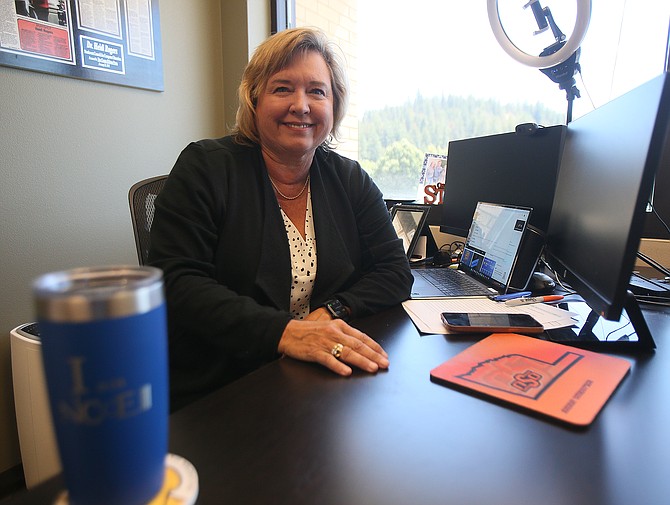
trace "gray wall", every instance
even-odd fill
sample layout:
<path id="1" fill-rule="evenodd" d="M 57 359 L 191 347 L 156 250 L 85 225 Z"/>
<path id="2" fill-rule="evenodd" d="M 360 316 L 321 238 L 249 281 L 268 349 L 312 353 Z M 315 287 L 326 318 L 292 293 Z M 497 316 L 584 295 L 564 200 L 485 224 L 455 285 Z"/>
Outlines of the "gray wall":
<path id="1" fill-rule="evenodd" d="M 165 92 L 154 92 L 0 67 L 0 207 L 2 211 L 0 246 L 0 473 L 20 462 L 13 403 L 9 343 L 9 330 L 34 318 L 30 290 L 31 279 L 44 272 L 78 266 L 137 262 L 127 200 L 128 188 L 139 179 L 168 172 L 182 148 L 191 140 L 223 135 L 234 118 L 236 103 L 224 99 L 224 88 L 236 89 L 243 64 L 256 41 L 267 36 L 269 21 L 265 0 L 160 0 Z M 235 37 L 223 35 L 233 25 Z"/>

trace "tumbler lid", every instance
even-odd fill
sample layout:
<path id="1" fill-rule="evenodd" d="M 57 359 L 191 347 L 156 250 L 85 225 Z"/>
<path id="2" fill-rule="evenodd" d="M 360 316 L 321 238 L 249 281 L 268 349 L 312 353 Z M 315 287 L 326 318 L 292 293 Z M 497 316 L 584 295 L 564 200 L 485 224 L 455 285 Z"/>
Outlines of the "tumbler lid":
<path id="1" fill-rule="evenodd" d="M 86 322 L 103 319 L 126 317 L 146 313 L 164 303 L 162 272 L 158 268 L 143 266 L 103 266 L 101 267 L 88 267 L 48 273 L 37 278 L 32 285 L 38 319 L 54 322 Z"/>

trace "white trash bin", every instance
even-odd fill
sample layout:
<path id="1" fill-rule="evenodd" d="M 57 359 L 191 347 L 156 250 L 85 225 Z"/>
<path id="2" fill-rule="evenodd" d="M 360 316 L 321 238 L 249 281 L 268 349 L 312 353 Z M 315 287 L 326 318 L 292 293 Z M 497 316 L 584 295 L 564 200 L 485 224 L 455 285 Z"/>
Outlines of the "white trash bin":
<path id="1" fill-rule="evenodd" d="M 37 323 L 28 323 L 19 326 L 11 331 L 10 336 L 13 388 L 20 449 L 27 489 L 29 489 L 59 473 L 61 468 L 48 399 L 41 352 L 41 343 Z"/>

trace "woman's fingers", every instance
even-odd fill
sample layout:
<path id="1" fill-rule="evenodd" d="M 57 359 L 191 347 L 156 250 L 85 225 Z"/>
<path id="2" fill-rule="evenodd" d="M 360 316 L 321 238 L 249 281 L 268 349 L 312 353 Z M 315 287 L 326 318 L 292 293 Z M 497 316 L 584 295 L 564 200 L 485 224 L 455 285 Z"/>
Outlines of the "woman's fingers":
<path id="1" fill-rule="evenodd" d="M 373 373 L 381 368 L 386 369 L 389 365 L 388 356 L 381 346 L 367 335 L 350 326 L 342 320 L 313 320 L 309 321 L 292 321 L 288 324 L 279 344 L 279 352 L 291 357 L 307 361 L 314 361 L 320 363 L 340 375 L 348 375 L 352 373 L 351 366 Z"/>
<path id="2" fill-rule="evenodd" d="M 344 347 L 341 353 L 340 360 L 364 370 L 371 372 L 375 372 L 380 368 L 386 369 L 389 365 L 387 354 L 383 350 L 378 344 L 368 337 L 364 338 L 350 337 L 343 343 Z"/>

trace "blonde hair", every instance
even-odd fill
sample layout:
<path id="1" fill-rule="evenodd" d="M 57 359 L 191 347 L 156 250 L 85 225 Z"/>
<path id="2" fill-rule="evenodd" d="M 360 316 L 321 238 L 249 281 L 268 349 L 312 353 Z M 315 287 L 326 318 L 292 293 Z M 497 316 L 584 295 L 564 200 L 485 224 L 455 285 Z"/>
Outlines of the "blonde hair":
<path id="1" fill-rule="evenodd" d="M 348 102 L 348 86 L 346 73 L 340 57 L 334 46 L 322 31 L 312 28 L 295 28 L 282 31 L 272 36 L 259 45 L 245 69 L 238 92 L 239 104 L 236 116 L 236 125 L 233 132 L 238 142 L 246 144 L 252 143 L 259 144 L 260 140 L 256 124 L 256 106 L 259 95 L 264 89 L 272 76 L 288 66 L 296 55 L 300 55 L 313 50 L 323 57 L 330 71 L 333 96 L 333 127 L 328 138 L 323 143 L 323 147 L 331 147 L 332 138 L 337 139 L 339 127 L 345 115 Z"/>

